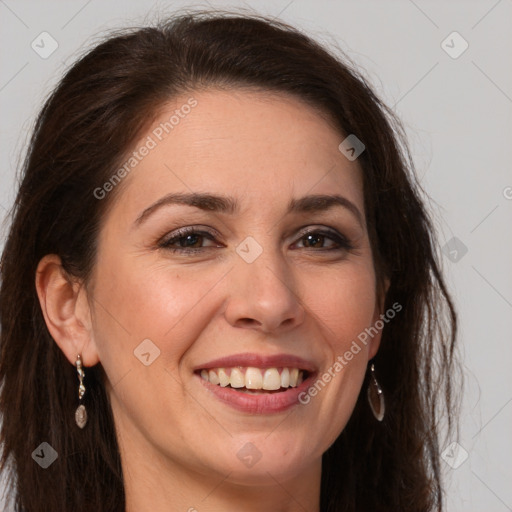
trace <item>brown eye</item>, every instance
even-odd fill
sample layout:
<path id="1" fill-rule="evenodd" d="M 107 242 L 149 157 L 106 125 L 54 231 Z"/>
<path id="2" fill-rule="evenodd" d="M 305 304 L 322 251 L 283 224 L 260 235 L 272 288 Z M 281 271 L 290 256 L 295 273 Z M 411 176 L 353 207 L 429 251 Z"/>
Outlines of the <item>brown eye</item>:
<path id="1" fill-rule="evenodd" d="M 215 238 L 210 232 L 200 231 L 194 228 L 185 228 L 175 232 L 169 237 L 165 239 L 158 244 L 159 247 L 173 252 L 190 252 L 188 253 L 198 252 L 211 247 L 219 247 L 219 245 L 203 245 L 208 241 L 215 242 Z"/>
<path id="2" fill-rule="evenodd" d="M 177 238 L 178 243 L 180 247 L 192 247 L 197 246 L 199 240 L 200 243 L 203 240 L 203 236 L 198 234 L 190 234 L 185 236 Z"/>
<path id="3" fill-rule="evenodd" d="M 302 233 L 300 240 L 304 246 L 299 248 L 326 250 L 343 250 L 351 249 L 352 246 L 348 239 L 342 235 L 332 231 L 318 230 Z"/>
<path id="4" fill-rule="evenodd" d="M 304 247 L 322 248 L 325 242 L 328 238 L 321 234 L 309 234 L 302 238 L 303 242 L 304 240 Z"/>

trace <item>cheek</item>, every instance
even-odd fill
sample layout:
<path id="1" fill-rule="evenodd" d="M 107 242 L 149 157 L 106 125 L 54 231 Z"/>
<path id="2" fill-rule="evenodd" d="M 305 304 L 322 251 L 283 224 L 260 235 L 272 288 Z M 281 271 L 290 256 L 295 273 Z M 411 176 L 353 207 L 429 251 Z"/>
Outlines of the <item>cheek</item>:
<path id="1" fill-rule="evenodd" d="M 353 265 L 342 268 L 339 272 L 330 274 L 327 279 L 320 281 L 311 280 L 307 286 L 311 291 L 308 300 L 315 315 L 319 321 L 321 327 L 325 327 L 326 333 L 326 338 L 332 340 L 333 348 L 340 350 L 346 345 L 351 343 L 363 330 L 371 324 L 375 314 L 376 301 L 374 272 L 368 265 Z"/>
<path id="2" fill-rule="evenodd" d="M 130 365 L 139 363 L 133 356 L 133 351 L 146 339 L 150 339 L 160 351 L 161 362 L 168 367 L 175 367 L 183 354 L 191 345 L 209 320 L 211 307 L 208 292 L 223 275 L 218 272 L 199 273 L 184 269 L 177 269 L 165 264 L 142 265 L 136 260 L 128 258 L 117 259 L 114 265 L 109 265 L 106 260 L 101 267 L 96 278 L 98 284 L 94 292 L 96 305 L 95 330 L 99 337 L 98 342 L 101 360 L 105 364 L 110 360 L 122 358 Z"/>
<path id="3" fill-rule="evenodd" d="M 338 270 L 323 277 L 319 275 L 307 277 L 307 289 L 311 291 L 305 296 L 316 319 L 317 325 L 322 331 L 324 343 L 325 365 L 302 399 L 305 408 L 309 408 L 307 414 L 318 419 L 317 428 L 322 433 L 317 439 L 318 444 L 316 450 L 321 453 L 335 440 L 348 422 L 360 393 L 365 374 L 368 358 L 369 342 L 367 345 L 358 341 L 358 336 L 373 323 L 376 303 L 375 286 L 375 277 L 371 263 L 347 261 Z"/>

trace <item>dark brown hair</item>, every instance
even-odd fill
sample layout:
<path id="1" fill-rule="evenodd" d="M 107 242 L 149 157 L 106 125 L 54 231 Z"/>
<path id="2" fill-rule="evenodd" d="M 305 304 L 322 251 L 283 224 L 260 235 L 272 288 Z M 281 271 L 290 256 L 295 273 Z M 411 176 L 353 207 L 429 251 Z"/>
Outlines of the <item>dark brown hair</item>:
<path id="1" fill-rule="evenodd" d="M 384 309 L 395 303 L 402 305 L 401 313 L 384 327 L 380 349 L 374 360 L 388 409 L 381 424 L 373 418 L 365 394 L 368 375 L 349 423 L 323 457 L 320 509 L 324 512 L 426 511 L 443 510 L 443 492 L 439 454 L 439 417 L 453 430 L 455 410 L 451 387 L 455 362 L 456 315 L 440 271 L 437 247 L 400 124 L 345 57 L 335 55 L 295 29 L 280 22 L 255 15 L 201 12 L 181 14 L 155 26 L 117 32 L 80 58 L 65 75 L 42 108 L 35 125 L 12 214 L 12 222 L 1 260 L 0 320 L 1 324 L 0 397 L 2 456 L 1 467 L 13 477 L 12 495 L 17 511 L 124 511 L 125 503 L 122 470 L 111 408 L 103 382 L 106 377 L 100 364 L 87 369 L 89 424 L 82 432 L 73 422 L 77 399 L 77 375 L 47 330 L 34 285 L 37 263 L 47 254 L 59 255 L 68 274 L 86 283 L 94 264 L 98 234 L 106 209 L 118 195 L 118 189 L 99 201 L 93 191 L 107 181 L 159 108 L 175 95 L 208 87 L 248 87 L 288 93 L 328 114 L 340 129 L 340 139 L 354 133 L 367 147 L 357 160 L 363 171 L 365 208 L 377 275 L 381 284 L 386 276 L 391 280 Z M 32 459 L 31 453 L 44 440 L 60 454 L 56 462 L 43 471 Z"/>

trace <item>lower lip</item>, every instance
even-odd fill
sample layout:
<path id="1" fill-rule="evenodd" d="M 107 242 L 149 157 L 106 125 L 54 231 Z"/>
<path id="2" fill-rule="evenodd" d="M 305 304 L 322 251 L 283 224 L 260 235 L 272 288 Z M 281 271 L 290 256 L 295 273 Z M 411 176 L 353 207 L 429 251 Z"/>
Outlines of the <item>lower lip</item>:
<path id="1" fill-rule="evenodd" d="M 204 386 L 222 402 L 239 411 L 254 414 L 269 414 L 282 412 L 294 406 L 299 404 L 299 395 L 308 389 L 314 376 L 311 372 L 307 379 L 302 382 L 298 387 L 288 389 L 278 393 L 272 393 L 250 394 L 238 391 L 232 388 L 215 385 L 198 376 Z"/>

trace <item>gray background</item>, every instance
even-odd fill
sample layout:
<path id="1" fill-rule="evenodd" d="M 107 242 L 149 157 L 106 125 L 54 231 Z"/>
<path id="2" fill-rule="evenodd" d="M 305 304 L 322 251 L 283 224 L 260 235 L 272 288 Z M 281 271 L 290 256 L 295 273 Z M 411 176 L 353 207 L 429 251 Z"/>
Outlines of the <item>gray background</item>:
<path id="1" fill-rule="evenodd" d="M 440 248 L 445 247 L 443 263 L 448 282 L 455 296 L 461 323 L 460 337 L 465 379 L 460 438 L 448 440 L 441 448 L 448 462 L 442 462 L 450 483 L 448 490 L 448 511 L 512 511 L 512 435 L 512 373 L 509 366 L 512 359 L 512 243 L 511 235 L 512 193 L 511 150 L 512 106 L 512 0 L 446 1 L 407 0 L 383 1 L 290 0 L 221 2 L 210 0 L 209 5 L 219 7 L 252 7 L 260 13 L 274 15 L 301 28 L 331 47 L 340 46 L 365 72 L 382 98 L 395 109 L 405 124 L 422 184 L 432 199 L 431 206 L 439 233 Z M 1 57 L 0 86 L 1 121 L 0 212 L 2 218 L 14 199 L 16 170 L 37 110 L 66 67 L 104 31 L 118 26 L 137 25 L 184 6 L 208 7 L 208 3 L 131 1 L 120 2 L 80 1 L 28 1 L 0 0 L 0 53 Z M 41 45 L 41 32 L 49 32 L 59 47 L 45 60 L 31 48 L 32 40 Z M 470 46 L 455 59 L 452 56 L 463 48 L 463 40 L 451 35 L 442 46 L 442 42 L 456 30 Z M 445 450 L 451 442 L 459 442 L 451 458 Z"/>

